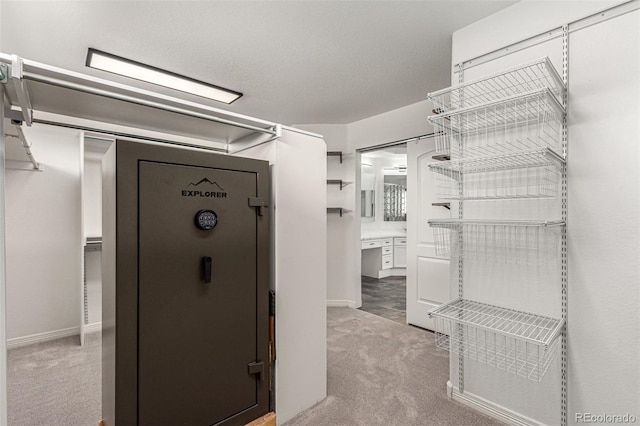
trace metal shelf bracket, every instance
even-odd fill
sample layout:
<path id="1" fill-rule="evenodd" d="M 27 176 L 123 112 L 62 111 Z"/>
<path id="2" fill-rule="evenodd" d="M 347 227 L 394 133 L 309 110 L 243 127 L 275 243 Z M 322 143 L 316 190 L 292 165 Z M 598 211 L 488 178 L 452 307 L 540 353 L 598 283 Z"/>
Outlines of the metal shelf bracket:
<path id="1" fill-rule="evenodd" d="M 15 138 L 19 140 L 28 158 L 32 165 L 34 171 L 43 171 L 43 167 L 35 158 L 31 150 L 31 144 L 28 143 L 26 138 L 21 128 L 22 122 L 21 120 L 11 119 L 11 122 L 15 127 L 17 135 L 4 133 L 4 137 L 10 137 Z M 22 169 L 22 167 L 13 167 L 9 164 L 8 168 L 13 168 Z M 10 118 L 10 115 L 7 115 L 5 110 L 5 117 Z M 14 163 L 21 163 L 21 161 L 18 161 Z"/>
<path id="2" fill-rule="evenodd" d="M 340 151 L 327 151 L 327 156 L 335 156 L 339 157 L 339 160 L 342 165 L 343 161 L 343 153 Z"/>
<path id="3" fill-rule="evenodd" d="M 23 79 L 23 60 L 16 55 L 12 55 L 11 58 L 12 61 L 10 69 L 10 79 L 16 92 L 17 99 L 22 112 L 23 121 L 29 126 L 31 126 L 33 122 L 33 111 L 28 89 Z"/>

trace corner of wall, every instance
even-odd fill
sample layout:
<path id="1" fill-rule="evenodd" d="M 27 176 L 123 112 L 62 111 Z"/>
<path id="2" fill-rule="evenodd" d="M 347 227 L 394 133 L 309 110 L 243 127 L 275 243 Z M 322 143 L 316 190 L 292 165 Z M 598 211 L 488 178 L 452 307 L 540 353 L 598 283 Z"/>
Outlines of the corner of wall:
<path id="1" fill-rule="evenodd" d="M 0 111 L 0 424 L 7 424 L 7 384 L 6 379 L 7 375 L 6 350 L 6 277 L 5 258 L 6 256 L 5 247 L 5 169 L 4 118 L 4 107 Z M 4 99 L 4 86 L 0 86 L 0 99 Z M 2 6 L 0 1 L 0 8 Z"/>

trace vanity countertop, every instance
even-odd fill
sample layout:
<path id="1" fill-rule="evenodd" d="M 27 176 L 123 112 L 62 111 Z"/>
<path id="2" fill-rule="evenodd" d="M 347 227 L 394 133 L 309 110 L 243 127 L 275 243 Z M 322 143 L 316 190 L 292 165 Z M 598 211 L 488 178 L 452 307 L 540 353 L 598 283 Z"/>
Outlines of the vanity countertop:
<path id="1" fill-rule="evenodd" d="M 361 240 L 381 239 L 384 238 L 402 237 L 406 237 L 406 232 L 400 231 L 378 231 L 374 232 L 369 232 L 361 234 Z"/>

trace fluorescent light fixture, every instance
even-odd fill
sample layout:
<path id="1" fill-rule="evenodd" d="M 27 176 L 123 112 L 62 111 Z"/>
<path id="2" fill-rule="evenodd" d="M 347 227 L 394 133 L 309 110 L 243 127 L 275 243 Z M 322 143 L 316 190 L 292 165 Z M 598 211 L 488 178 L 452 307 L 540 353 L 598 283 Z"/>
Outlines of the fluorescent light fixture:
<path id="1" fill-rule="evenodd" d="M 154 84 L 206 98 L 229 104 L 240 98 L 243 94 L 177 74 L 114 55 L 91 48 L 87 52 L 86 66 Z"/>

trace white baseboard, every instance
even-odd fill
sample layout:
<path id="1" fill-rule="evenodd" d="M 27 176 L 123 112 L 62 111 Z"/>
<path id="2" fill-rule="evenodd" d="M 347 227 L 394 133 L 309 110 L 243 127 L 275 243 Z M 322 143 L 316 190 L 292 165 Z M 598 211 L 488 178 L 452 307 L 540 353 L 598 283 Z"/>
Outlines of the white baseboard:
<path id="1" fill-rule="evenodd" d="M 392 269 L 380 270 L 378 274 L 378 278 L 385 278 L 391 276 L 406 276 L 406 268 L 390 268 Z"/>
<path id="2" fill-rule="evenodd" d="M 100 322 L 94 322 L 96 323 L 92 323 L 85 326 L 85 333 L 91 333 L 99 331 L 103 330 L 102 329 L 102 323 Z"/>
<path id="3" fill-rule="evenodd" d="M 80 335 L 80 326 L 61 329 L 47 332 L 34 334 L 15 338 L 7 339 L 7 349 L 10 349 L 47 341 L 53 340 L 65 337 Z M 89 324 L 85 327 L 85 333 L 89 333 L 101 330 L 102 326 L 101 322 Z"/>
<path id="4" fill-rule="evenodd" d="M 447 394 L 451 399 L 476 410 L 488 416 L 498 420 L 506 424 L 514 426 L 547 426 L 537 421 L 527 417 L 468 392 L 460 393 L 457 387 L 454 387 L 449 380 L 447 383 Z"/>
<path id="5" fill-rule="evenodd" d="M 327 304 L 326 302 L 327 307 L 344 307 L 355 308 L 355 302 L 350 300 L 327 300 Z"/>

